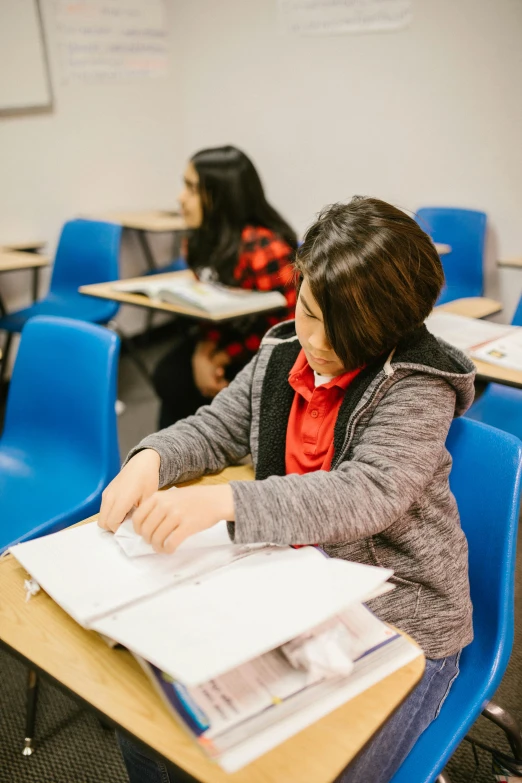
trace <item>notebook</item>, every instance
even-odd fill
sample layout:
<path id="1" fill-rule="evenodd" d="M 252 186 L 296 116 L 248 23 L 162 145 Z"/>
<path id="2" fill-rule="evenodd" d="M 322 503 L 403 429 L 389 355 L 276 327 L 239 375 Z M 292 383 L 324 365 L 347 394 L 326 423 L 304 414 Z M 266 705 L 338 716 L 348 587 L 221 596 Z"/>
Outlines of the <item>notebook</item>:
<path id="1" fill-rule="evenodd" d="M 371 615 L 361 602 L 387 589 L 391 571 L 327 557 L 319 548 L 308 546 L 297 549 L 266 544 L 236 545 L 229 540 L 225 521 L 186 540 L 173 555 L 147 554 L 129 558 L 114 536 L 92 522 L 11 547 L 10 552 L 49 595 L 83 627 L 92 629 L 128 648 L 140 661 L 171 710 L 208 755 L 228 771 L 235 771 L 422 653 L 417 647 Z"/>
<path id="2" fill-rule="evenodd" d="M 120 282 L 113 284 L 112 289 L 123 292 L 140 294 L 150 298 L 171 304 L 193 308 L 211 316 L 232 317 L 239 311 L 243 313 L 253 313 L 286 307 L 287 303 L 283 294 L 277 291 L 262 292 L 258 291 L 249 291 L 239 288 L 226 287 L 216 283 L 197 281 L 185 276 L 176 279 L 151 281 L 146 280 L 138 282 Z"/>

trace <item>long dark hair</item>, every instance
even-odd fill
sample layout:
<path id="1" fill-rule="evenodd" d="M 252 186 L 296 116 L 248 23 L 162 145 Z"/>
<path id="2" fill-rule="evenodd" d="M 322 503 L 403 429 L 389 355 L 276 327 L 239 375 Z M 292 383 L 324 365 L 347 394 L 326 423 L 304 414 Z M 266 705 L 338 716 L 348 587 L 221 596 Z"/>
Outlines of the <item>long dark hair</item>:
<path id="1" fill-rule="evenodd" d="M 444 281 L 443 269 L 437 252 L 430 238 L 411 217 L 395 207 L 375 198 L 354 197 L 348 204 L 337 203 L 326 207 L 307 231 L 303 243 L 298 251 L 295 266 L 298 273 L 306 278 L 313 296 L 323 315 L 324 328 L 328 341 L 348 371 L 370 362 L 395 346 L 404 337 L 422 325 L 434 306 Z"/>
<path id="2" fill-rule="evenodd" d="M 296 233 L 267 201 L 259 175 L 250 159 L 233 145 L 200 150 L 190 159 L 198 174 L 203 213 L 202 225 L 190 235 L 188 249 L 188 264 L 195 270 L 210 266 L 216 273 L 221 283 L 234 284 L 233 272 L 238 262 L 242 230 L 248 225 L 270 229 L 293 248 L 297 247 Z"/>

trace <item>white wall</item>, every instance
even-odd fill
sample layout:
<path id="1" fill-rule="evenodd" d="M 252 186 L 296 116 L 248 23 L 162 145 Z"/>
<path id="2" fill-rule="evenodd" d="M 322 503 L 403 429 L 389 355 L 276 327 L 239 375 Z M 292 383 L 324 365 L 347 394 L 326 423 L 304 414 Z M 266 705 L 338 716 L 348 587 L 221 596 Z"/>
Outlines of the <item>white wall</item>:
<path id="1" fill-rule="evenodd" d="M 176 204 L 182 158 L 178 100 L 179 76 L 170 64 L 168 75 L 162 78 L 136 78 L 112 84 L 64 84 L 60 68 L 55 21 L 52 0 L 42 0 L 42 4 L 54 95 L 54 112 L 46 114 L 0 118 L 0 244 L 35 238 L 49 240 L 49 249 L 53 253 L 62 223 L 72 216 L 112 209 L 166 208 Z M 26 305 L 30 300 L 30 277 L 26 272 L 0 276 L 0 289 L 10 308 Z M 125 275 L 139 274 L 147 268 L 132 236 L 124 239 L 121 268 Z M 142 322 L 142 311 L 130 307 L 126 312 L 129 331 Z M 160 260 L 169 254 L 172 238 L 167 237 L 155 244 Z M 47 280 L 43 277 L 42 292 L 46 290 Z"/>
<path id="2" fill-rule="evenodd" d="M 498 295 L 507 303 L 503 319 L 509 318 L 522 288 L 522 271 L 504 270 L 499 277 L 494 258 L 522 254 L 522 2 L 511 0 L 415 0 L 413 25 L 400 32 L 318 38 L 294 38 L 277 32 L 276 0 L 167 0 L 172 64 L 168 77 L 115 84 L 63 85 L 59 68 L 52 0 L 42 0 L 55 102 L 53 114 L 0 119 L 0 242 L 39 237 L 49 240 L 52 251 L 62 222 L 72 215 L 106 209 L 164 207 L 174 204 L 184 158 L 202 146 L 233 143 L 243 147 L 259 166 L 270 198 L 301 232 L 323 204 L 359 193 L 377 195 L 409 210 L 428 203 L 484 208 L 490 219 L 487 294 Z M 28 302 L 28 277 L 2 274 L 0 286 L 11 308 Z M 123 274 L 139 273 L 144 267 L 138 249 L 128 239 L 123 252 Z M 141 322 L 138 309 L 127 311 L 131 329 Z M 158 254 L 169 255 L 168 240 L 157 245 Z"/>
<path id="3" fill-rule="evenodd" d="M 511 0 L 413 0 L 413 25 L 399 32 L 316 38 L 291 37 L 277 32 L 276 0 L 171 0 L 175 19 L 175 53 L 180 72 L 181 106 L 183 117 L 183 150 L 186 155 L 202 146 L 231 142 L 243 147 L 259 166 L 270 197 L 301 232 L 323 204 L 357 194 L 372 194 L 412 210 L 424 204 L 461 206 L 482 209 L 489 214 L 491 233 L 488 245 L 487 292 L 506 301 L 505 319 L 510 317 L 522 288 L 522 271 L 501 273 L 500 286 L 495 257 L 522 254 L 522 2 Z"/>

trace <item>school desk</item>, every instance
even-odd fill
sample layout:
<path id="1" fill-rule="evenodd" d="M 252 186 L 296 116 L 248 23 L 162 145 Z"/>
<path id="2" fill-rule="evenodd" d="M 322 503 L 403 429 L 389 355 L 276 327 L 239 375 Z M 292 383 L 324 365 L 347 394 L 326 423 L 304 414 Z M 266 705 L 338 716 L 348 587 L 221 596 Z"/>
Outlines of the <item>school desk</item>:
<path id="1" fill-rule="evenodd" d="M 500 312 L 503 308 L 502 304 L 495 300 L 484 297 L 467 297 L 448 302 L 436 308 L 455 314 L 475 318 L 483 318 L 494 314 Z"/>
<path id="2" fill-rule="evenodd" d="M 111 211 L 95 215 L 91 215 L 92 219 L 97 219 L 117 223 L 134 232 L 139 243 L 149 270 L 153 271 L 158 269 L 148 238 L 148 233 L 172 233 L 177 234 L 186 230 L 185 222 L 181 216 L 174 211 L 160 210 L 147 210 L 145 211 Z M 177 242 L 173 249 L 173 256 L 179 250 Z"/>
<path id="3" fill-rule="evenodd" d="M 37 254 L 33 252 L 23 252 L 15 250 L 9 250 L 4 248 L 0 248 L 0 273 L 24 270 L 29 269 L 33 269 L 32 290 L 33 302 L 38 298 L 39 270 L 49 265 L 50 259 L 46 256 Z M 6 310 L 0 295 L 0 315 L 4 315 Z"/>
<path id="4" fill-rule="evenodd" d="M 498 266 L 509 267 L 518 267 L 518 268 L 522 267 L 522 256 L 517 258 L 504 259 L 500 259 L 496 262 Z"/>
<path id="5" fill-rule="evenodd" d="M 113 286 L 123 281 L 114 281 L 105 283 L 93 284 L 80 287 L 79 292 L 86 295 L 114 300 L 126 304 L 141 306 L 152 311 L 157 310 L 203 320 L 216 322 L 251 314 L 250 308 L 238 306 L 236 310 L 228 310 L 226 315 L 203 313 L 201 309 L 195 308 L 188 305 L 168 303 L 139 294 L 116 290 Z M 188 269 L 181 271 L 156 274 L 153 279 L 155 285 L 163 280 L 168 281 L 178 278 L 194 279 L 194 273 Z M 125 284 L 145 285 L 151 282 L 151 278 L 147 276 L 124 280 Z"/>
<path id="6" fill-rule="evenodd" d="M 421 678 L 424 668 L 424 658 L 419 657 L 330 714 L 234 774 L 227 774 L 208 759 L 168 712 L 143 672 L 129 652 L 121 649 L 110 649 L 95 632 L 84 630 L 42 591 L 26 602 L 23 583 L 27 575 L 11 555 L 0 560 L 0 639 L 8 650 L 98 712 L 109 723 L 138 739 L 154 755 L 166 759 L 185 770 L 192 778 L 203 783 L 280 783 L 285 780 L 303 783 L 331 783 L 402 701 Z M 247 466 L 238 466 L 191 483 L 214 484 L 234 479 L 246 480 L 252 478 L 252 469 Z"/>
<path id="7" fill-rule="evenodd" d="M 37 240 L 38 241 L 30 241 L 13 243 L 9 243 L 4 245 L 0 247 L 0 250 L 10 250 L 27 252 L 31 252 L 35 253 L 41 250 L 46 244 L 46 242 Z"/>
<path id="8" fill-rule="evenodd" d="M 448 254 L 451 253 L 452 249 L 450 245 L 441 243 L 434 243 L 439 256 L 443 256 Z"/>

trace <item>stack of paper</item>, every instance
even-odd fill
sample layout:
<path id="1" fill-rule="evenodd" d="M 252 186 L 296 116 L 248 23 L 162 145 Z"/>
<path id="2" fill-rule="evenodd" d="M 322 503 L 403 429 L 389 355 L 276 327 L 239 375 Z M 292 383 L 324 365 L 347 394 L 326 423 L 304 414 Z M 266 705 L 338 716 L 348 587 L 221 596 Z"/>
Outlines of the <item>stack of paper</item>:
<path id="1" fill-rule="evenodd" d="M 425 321 L 426 326 L 431 333 L 463 351 L 468 353 L 475 347 L 504 335 L 513 330 L 512 326 L 494 323 L 441 311 L 437 311 L 431 314 Z"/>
<path id="2" fill-rule="evenodd" d="M 187 539 L 173 555 L 148 554 L 129 558 L 113 534 L 101 530 L 94 522 L 12 547 L 10 551 L 34 578 L 79 624 L 97 631 L 129 648 L 139 659 L 174 714 L 178 716 L 207 753 L 229 771 L 236 770 L 421 654 L 419 649 L 378 620 L 360 602 L 384 590 L 391 571 L 329 558 L 317 547 L 292 548 L 269 545 L 238 546 L 230 542 L 224 523 Z"/>

